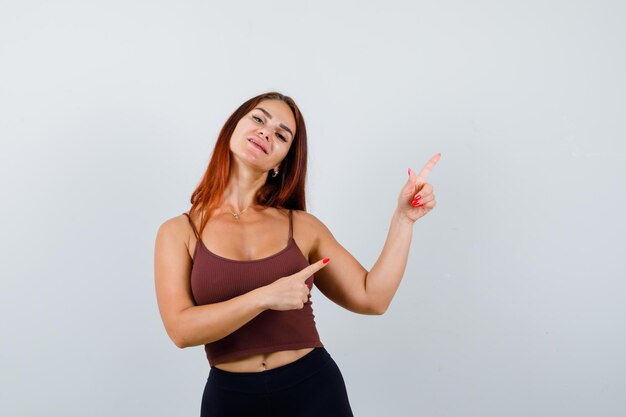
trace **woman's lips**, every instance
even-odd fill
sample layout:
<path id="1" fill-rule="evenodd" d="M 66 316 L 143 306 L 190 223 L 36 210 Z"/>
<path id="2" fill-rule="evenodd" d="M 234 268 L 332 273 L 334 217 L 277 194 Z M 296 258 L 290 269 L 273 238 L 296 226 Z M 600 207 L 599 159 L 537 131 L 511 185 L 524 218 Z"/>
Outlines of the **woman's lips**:
<path id="1" fill-rule="evenodd" d="M 266 154 L 267 154 L 266 150 L 254 140 L 252 138 L 248 138 L 248 142 L 250 142 L 255 148 L 259 149 Z"/>

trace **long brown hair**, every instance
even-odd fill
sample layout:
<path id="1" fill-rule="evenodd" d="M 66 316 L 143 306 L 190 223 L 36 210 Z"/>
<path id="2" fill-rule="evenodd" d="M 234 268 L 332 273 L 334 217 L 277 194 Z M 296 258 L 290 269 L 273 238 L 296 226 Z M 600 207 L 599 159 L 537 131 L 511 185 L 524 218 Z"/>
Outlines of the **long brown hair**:
<path id="1" fill-rule="evenodd" d="M 278 92 L 267 92 L 254 97 L 241 104 L 227 120 L 219 133 L 208 167 L 201 181 L 192 194 L 190 201 L 192 206 L 188 214 L 193 218 L 196 213 L 200 213 L 200 223 L 199 234 L 201 234 L 213 211 L 219 206 L 229 179 L 231 163 L 230 139 L 239 120 L 258 105 L 261 101 L 270 99 L 282 101 L 288 105 L 292 111 L 296 122 L 296 132 L 288 153 L 281 163 L 279 173 L 275 178 L 268 174 L 266 182 L 258 191 L 255 197 L 255 203 L 263 206 L 302 210 L 306 211 L 305 192 L 305 180 L 307 168 L 307 137 L 304 119 L 293 99 Z"/>

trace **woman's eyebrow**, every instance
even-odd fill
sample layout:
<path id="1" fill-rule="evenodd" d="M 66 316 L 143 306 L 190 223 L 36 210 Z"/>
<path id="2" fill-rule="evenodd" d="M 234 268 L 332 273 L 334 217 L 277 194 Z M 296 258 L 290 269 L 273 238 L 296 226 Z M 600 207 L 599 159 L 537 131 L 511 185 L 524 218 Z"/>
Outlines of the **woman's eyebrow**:
<path id="1" fill-rule="evenodd" d="M 270 119 L 272 119 L 272 115 L 264 109 L 260 107 L 254 108 L 257 109 L 261 111 Z M 281 123 L 279 126 L 283 129 L 290 133 L 292 137 L 294 136 L 292 131 L 285 125 Z"/>

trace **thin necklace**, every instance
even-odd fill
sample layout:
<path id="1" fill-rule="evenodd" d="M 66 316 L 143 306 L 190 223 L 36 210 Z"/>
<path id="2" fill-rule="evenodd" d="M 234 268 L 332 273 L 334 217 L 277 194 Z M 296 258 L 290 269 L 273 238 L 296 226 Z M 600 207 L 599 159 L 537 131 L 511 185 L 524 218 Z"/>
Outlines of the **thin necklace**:
<path id="1" fill-rule="evenodd" d="M 252 206 L 249 206 L 240 212 L 233 212 L 229 210 L 234 217 L 235 220 L 239 220 L 241 214 L 247 210 L 247 209 Z"/>

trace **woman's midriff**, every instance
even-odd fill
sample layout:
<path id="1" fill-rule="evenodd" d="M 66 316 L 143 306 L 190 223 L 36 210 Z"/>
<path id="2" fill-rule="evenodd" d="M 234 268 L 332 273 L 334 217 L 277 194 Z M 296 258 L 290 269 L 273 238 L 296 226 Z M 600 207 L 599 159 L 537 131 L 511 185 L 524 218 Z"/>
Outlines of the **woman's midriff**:
<path id="1" fill-rule="evenodd" d="M 230 372 L 260 372 L 279 367 L 290 363 L 301 358 L 313 350 L 313 348 L 305 348 L 303 349 L 282 351 L 246 356 L 233 361 L 225 362 L 214 365 L 216 368 Z"/>

